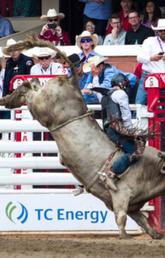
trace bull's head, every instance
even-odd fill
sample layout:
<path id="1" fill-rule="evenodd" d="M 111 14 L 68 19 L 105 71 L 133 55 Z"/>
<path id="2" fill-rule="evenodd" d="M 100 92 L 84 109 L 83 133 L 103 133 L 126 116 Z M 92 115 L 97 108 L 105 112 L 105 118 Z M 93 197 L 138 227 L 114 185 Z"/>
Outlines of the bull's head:
<path id="1" fill-rule="evenodd" d="M 6 96 L 0 99 L 0 105 L 4 105 L 5 107 L 10 109 L 20 107 L 23 105 L 25 105 L 26 101 L 26 96 L 29 91 L 30 90 L 32 89 L 32 85 L 27 81 L 26 82 L 22 82 L 24 83 L 20 86 L 9 95 Z"/>
<path id="2" fill-rule="evenodd" d="M 160 172 L 163 174 L 165 174 L 165 152 L 158 152 L 158 157 L 162 159 L 161 160 L 163 161 L 163 163 L 161 167 Z"/>

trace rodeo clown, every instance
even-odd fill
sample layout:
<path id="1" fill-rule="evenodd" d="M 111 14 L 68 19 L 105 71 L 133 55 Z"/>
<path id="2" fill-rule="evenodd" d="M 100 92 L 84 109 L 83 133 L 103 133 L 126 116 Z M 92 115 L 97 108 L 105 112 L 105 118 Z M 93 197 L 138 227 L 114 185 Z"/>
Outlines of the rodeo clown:
<path id="1" fill-rule="evenodd" d="M 95 91 L 99 100 L 100 100 L 102 106 L 103 128 L 109 139 L 113 141 L 124 153 L 121 155 L 111 164 L 111 161 L 107 160 L 104 168 L 102 168 L 100 172 L 101 180 L 105 182 L 109 188 L 117 192 L 117 188 L 115 184 L 116 180 L 120 179 L 120 175 L 132 164 L 136 162 L 142 155 L 144 151 L 146 142 L 147 132 L 133 127 L 131 116 L 131 111 L 129 107 L 129 100 L 127 92 L 129 88 L 129 81 L 125 75 L 121 73 L 114 75 L 111 80 L 111 84 L 108 88 L 104 87 L 99 83 L 100 79 L 100 75 L 101 69 L 93 64 L 91 66 L 91 71 L 93 75 L 93 80 L 90 90 Z M 105 171 L 105 167 L 107 168 Z"/>

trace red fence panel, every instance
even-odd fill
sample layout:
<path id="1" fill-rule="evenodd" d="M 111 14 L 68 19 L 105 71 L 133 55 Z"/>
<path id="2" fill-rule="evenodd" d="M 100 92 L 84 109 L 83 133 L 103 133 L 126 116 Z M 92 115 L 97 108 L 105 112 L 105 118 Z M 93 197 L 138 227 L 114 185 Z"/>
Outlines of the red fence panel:
<path id="1" fill-rule="evenodd" d="M 153 117 L 149 118 L 148 120 L 148 124 L 149 128 L 153 128 L 156 133 L 155 137 L 153 139 L 149 139 L 149 145 L 154 147 L 160 150 L 165 151 L 165 140 L 163 136 L 164 134 L 165 136 L 165 73 L 160 73 L 162 74 L 149 74 L 146 79 L 145 82 L 145 88 L 147 91 L 147 99 L 148 111 L 153 113 Z M 150 212 L 149 215 L 149 222 L 157 231 L 161 233 L 165 233 L 165 196 L 161 197 L 158 197 L 153 200 L 149 201 L 151 205 L 154 205 L 155 209 L 155 210 Z"/>

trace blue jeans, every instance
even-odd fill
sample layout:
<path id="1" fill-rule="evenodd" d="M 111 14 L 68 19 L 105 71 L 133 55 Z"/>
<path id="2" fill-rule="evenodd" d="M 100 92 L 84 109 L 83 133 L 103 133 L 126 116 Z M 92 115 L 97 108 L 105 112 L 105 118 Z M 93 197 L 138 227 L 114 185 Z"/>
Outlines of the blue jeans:
<path id="1" fill-rule="evenodd" d="M 140 78 L 139 85 L 137 91 L 135 102 L 135 104 L 139 104 L 146 105 L 147 101 L 147 93 L 144 88 L 144 81 L 146 77 L 149 73 L 150 72 L 144 71 L 143 72 L 141 76 L 141 80 Z"/>
<path id="2" fill-rule="evenodd" d="M 133 139 L 127 137 L 120 134 L 113 129 L 109 127 L 105 130 L 105 131 L 109 138 L 116 144 L 120 146 L 124 153 L 115 160 L 112 165 L 111 169 L 115 174 L 119 175 L 123 173 L 129 166 L 135 162 L 136 161 L 131 161 L 130 158 L 131 154 L 132 154 L 137 150 L 136 145 Z"/>

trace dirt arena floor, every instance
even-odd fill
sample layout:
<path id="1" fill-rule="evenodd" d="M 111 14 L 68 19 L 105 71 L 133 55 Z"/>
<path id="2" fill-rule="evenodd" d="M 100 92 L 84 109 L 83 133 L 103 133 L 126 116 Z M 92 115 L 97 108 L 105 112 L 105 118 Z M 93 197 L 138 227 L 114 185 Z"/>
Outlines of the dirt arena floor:
<path id="1" fill-rule="evenodd" d="M 129 240 L 120 240 L 116 237 L 112 236 L 102 236 L 98 235 L 86 236 L 75 236 L 77 235 L 69 236 L 47 235 L 40 235 L 0 235 L 0 257 L 7 258 L 63 258 L 128 258 L 165 258 L 165 240 L 152 240 L 147 236 L 133 236 L 133 239 Z"/>

